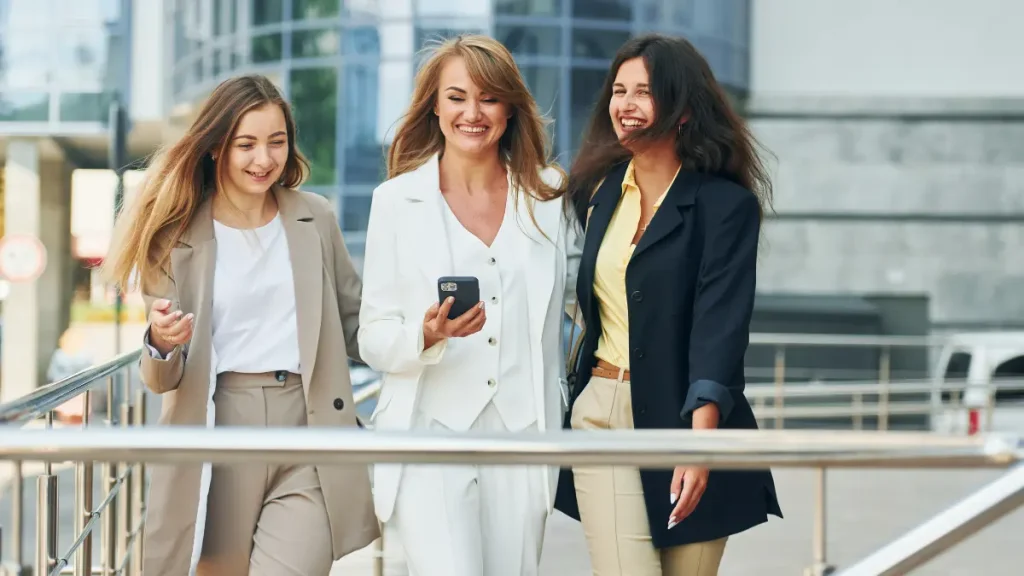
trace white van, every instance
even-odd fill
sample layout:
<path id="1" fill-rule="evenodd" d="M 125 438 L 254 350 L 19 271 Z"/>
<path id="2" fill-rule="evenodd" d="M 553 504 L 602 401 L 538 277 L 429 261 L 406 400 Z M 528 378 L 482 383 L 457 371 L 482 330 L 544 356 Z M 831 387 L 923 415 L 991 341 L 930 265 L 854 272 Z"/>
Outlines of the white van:
<path id="1" fill-rule="evenodd" d="M 987 430 L 991 424 L 991 431 L 1024 432 L 1024 332 L 983 332 L 979 333 L 955 333 L 947 336 L 935 365 L 933 381 L 937 386 L 932 392 L 933 426 L 937 431 L 974 433 Z M 938 389 L 943 384 L 965 384 L 962 404 L 954 401 L 956 393 Z"/>

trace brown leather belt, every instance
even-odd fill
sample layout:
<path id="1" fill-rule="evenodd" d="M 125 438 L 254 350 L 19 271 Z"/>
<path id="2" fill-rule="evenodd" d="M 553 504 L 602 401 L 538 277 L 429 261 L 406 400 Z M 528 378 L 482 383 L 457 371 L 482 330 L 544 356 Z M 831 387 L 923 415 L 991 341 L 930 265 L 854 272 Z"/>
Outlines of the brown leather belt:
<path id="1" fill-rule="evenodd" d="M 592 375 L 597 377 L 618 380 L 620 376 L 620 368 L 606 361 L 598 359 L 595 365 L 592 369 Z M 627 369 L 622 372 L 622 381 L 630 381 L 630 371 Z"/>

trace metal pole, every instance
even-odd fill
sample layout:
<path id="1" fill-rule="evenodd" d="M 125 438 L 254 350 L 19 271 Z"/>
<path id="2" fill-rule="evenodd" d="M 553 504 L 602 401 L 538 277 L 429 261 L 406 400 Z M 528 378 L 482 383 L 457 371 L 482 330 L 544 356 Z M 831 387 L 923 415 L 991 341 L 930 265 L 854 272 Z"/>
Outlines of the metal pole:
<path id="1" fill-rule="evenodd" d="M 57 556 L 57 531 L 58 527 L 57 478 L 52 473 L 52 462 L 45 462 L 43 472 L 37 479 L 37 501 L 36 520 L 37 524 L 36 547 L 36 554 L 34 568 L 35 575 L 48 574 Z M 45 425 L 47 429 L 52 429 L 53 419 L 53 411 L 46 413 Z"/>
<path id="2" fill-rule="evenodd" d="M 826 484 L 827 468 L 821 467 L 816 470 L 816 497 L 813 542 L 813 554 L 814 562 L 812 566 L 804 571 L 806 576 L 827 576 L 834 573 L 836 567 L 828 565 L 827 558 L 827 499 Z"/>
<path id="3" fill-rule="evenodd" d="M 11 542 L 13 563 L 19 575 L 24 570 L 22 537 L 23 539 L 24 513 L 24 484 L 23 461 L 13 461 L 14 468 L 12 498 L 12 523 Z"/>
<path id="4" fill-rule="evenodd" d="M 92 461 L 84 461 L 78 464 L 78 477 L 76 481 L 76 491 L 79 495 L 79 500 L 76 507 L 80 515 L 79 521 L 82 528 L 90 520 L 93 508 L 94 476 L 94 466 Z M 88 534 L 85 538 L 77 554 L 74 572 L 75 576 L 92 576 L 92 535 Z M 87 391 L 84 396 L 83 419 L 82 427 L 87 428 L 90 422 L 91 404 L 92 395 L 91 391 Z"/>
<path id="5" fill-rule="evenodd" d="M 108 126 L 110 141 L 108 160 L 109 168 L 115 172 L 116 179 L 114 215 L 116 219 L 120 213 L 124 199 L 124 183 L 123 176 L 127 161 L 126 134 L 127 129 L 125 111 L 118 94 L 115 94 L 110 104 Z M 114 307 L 115 354 L 121 354 L 121 317 L 123 305 L 123 297 L 120 289 L 116 289 Z"/>
<path id="6" fill-rule="evenodd" d="M 878 429 L 884 431 L 888 430 L 889 408 L 889 392 L 891 365 L 891 351 L 890 347 L 886 346 L 881 349 L 879 372 L 879 378 L 881 386 L 879 401 Z"/>
<path id="7" fill-rule="evenodd" d="M 380 536 L 375 543 L 374 552 L 374 576 L 384 576 L 385 565 L 384 560 L 384 527 L 382 524 L 380 530 Z"/>
<path id="8" fill-rule="evenodd" d="M 1006 474 L 972 494 L 843 571 L 843 576 L 896 576 L 908 574 L 1024 504 L 1024 466 L 1018 465 Z"/>
<path id="9" fill-rule="evenodd" d="M 131 511 L 131 500 L 133 491 L 132 487 L 133 481 L 131 474 L 127 474 L 116 498 L 116 507 L 118 519 L 117 558 L 119 563 L 125 560 L 128 555 L 128 539 L 133 526 Z M 117 374 L 121 386 L 120 427 L 127 428 L 131 425 L 132 413 L 130 383 L 123 372 Z M 119 462 L 119 467 L 127 471 L 131 463 L 125 462 Z M 125 564 L 125 572 L 130 573 L 132 562 L 130 558 Z"/>
<path id="10" fill-rule="evenodd" d="M 117 568 L 116 547 L 117 515 L 109 507 L 103 511 L 103 519 L 101 533 L 101 573 L 105 576 L 111 576 Z M 116 462 L 106 461 L 103 466 L 105 473 L 105 499 L 115 489 L 117 474 L 117 466 Z M 112 375 L 108 378 L 107 411 L 107 417 L 112 427 L 115 420 L 115 404 L 114 395 L 116 388 Z"/>
<path id="11" fill-rule="evenodd" d="M 144 528 L 145 508 L 145 469 L 143 463 L 135 463 L 133 467 L 132 488 L 131 496 L 132 500 L 131 511 L 131 517 L 135 523 L 126 528 L 128 532 L 135 530 L 136 525 L 140 525 L 140 532 L 136 534 L 132 546 L 132 559 L 130 573 L 134 576 L 142 576 L 143 539 L 142 532 Z M 144 426 L 146 417 L 145 404 L 145 391 L 141 389 L 137 391 L 134 410 L 134 425 L 139 426 Z M 130 374 L 126 373 L 126 381 Z"/>
<path id="12" fill-rule="evenodd" d="M 784 425 L 784 419 L 783 415 L 784 407 L 784 395 L 785 367 L 785 346 L 781 345 L 776 347 L 775 356 L 775 368 L 774 372 L 775 392 L 774 406 L 775 410 L 775 416 L 774 427 L 777 429 L 782 429 Z"/>

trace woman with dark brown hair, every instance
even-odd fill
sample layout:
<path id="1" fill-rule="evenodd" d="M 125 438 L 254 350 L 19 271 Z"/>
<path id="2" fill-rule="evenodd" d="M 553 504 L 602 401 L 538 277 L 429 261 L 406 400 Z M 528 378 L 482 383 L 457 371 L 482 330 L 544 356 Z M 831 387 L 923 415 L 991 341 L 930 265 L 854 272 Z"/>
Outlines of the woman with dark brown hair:
<path id="1" fill-rule="evenodd" d="M 358 360 L 357 334 L 361 284 L 344 244 L 334 212 L 326 199 L 297 189 L 308 173 L 308 165 L 296 146 L 296 129 L 291 110 L 274 85 L 263 76 L 246 76 L 227 80 L 215 89 L 184 136 L 154 161 L 138 198 L 117 225 L 113 251 L 105 264 L 107 276 L 126 289 L 137 276 L 150 317 L 140 369 L 145 386 L 163 398 L 160 425 L 275 427 L 356 427 L 357 420 L 346 356 Z M 366 546 L 379 536 L 366 467 L 250 464 L 153 466 L 151 479 L 143 569 L 148 576 L 196 574 L 215 576 L 327 576 L 333 560 Z"/>
<path id="2" fill-rule="evenodd" d="M 578 275 L 577 296 L 584 332 L 565 427 L 577 430 L 618 429 L 755 429 L 756 421 L 744 394 L 744 360 L 754 299 L 757 250 L 762 213 L 770 206 L 771 187 L 767 173 L 756 154 L 754 138 L 732 108 L 704 58 L 685 40 L 649 34 L 627 42 L 616 55 L 569 178 L 568 197 L 586 234 Z M 770 471 L 711 471 L 699 466 L 669 466 L 663 470 L 587 466 L 562 472 L 556 507 L 583 522 L 595 575 L 708 576 L 716 574 L 728 537 L 781 514 Z"/>

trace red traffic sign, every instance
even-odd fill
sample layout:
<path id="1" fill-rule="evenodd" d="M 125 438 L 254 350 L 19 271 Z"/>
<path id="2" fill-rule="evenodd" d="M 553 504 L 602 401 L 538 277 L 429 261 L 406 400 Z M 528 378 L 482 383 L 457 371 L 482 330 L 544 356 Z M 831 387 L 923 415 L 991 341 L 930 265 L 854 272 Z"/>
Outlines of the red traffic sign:
<path id="1" fill-rule="evenodd" d="M 29 235 L 7 235 L 0 239 L 0 276 L 13 283 L 31 282 L 39 278 L 45 269 L 47 262 L 47 255 L 46 248 L 37 237 Z"/>

